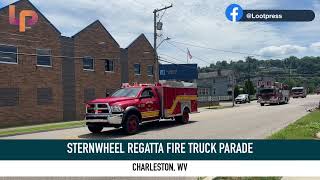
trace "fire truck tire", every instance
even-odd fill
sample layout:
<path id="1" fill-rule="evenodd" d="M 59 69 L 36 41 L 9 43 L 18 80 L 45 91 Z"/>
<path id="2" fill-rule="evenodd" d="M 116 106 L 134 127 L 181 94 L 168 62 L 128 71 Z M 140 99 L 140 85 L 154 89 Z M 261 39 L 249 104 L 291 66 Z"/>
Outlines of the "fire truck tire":
<path id="1" fill-rule="evenodd" d="M 137 116 L 137 115 L 133 113 L 134 114 L 129 114 L 126 118 L 123 125 L 123 128 L 126 134 L 131 135 L 135 134 L 139 131 L 140 125 L 139 125 L 140 123 L 139 116 Z"/>
<path id="2" fill-rule="evenodd" d="M 263 106 L 266 104 L 262 103 L 259 105 Z"/>
<path id="3" fill-rule="evenodd" d="M 190 116 L 189 118 L 190 110 L 187 108 L 185 108 L 183 112 L 183 114 L 184 115 L 175 117 L 175 120 L 179 123 L 184 124 L 188 124 L 189 122 L 189 120 Z"/>
<path id="4" fill-rule="evenodd" d="M 95 133 L 99 133 L 103 130 L 103 126 L 93 125 L 88 125 L 88 128 L 90 132 Z"/>

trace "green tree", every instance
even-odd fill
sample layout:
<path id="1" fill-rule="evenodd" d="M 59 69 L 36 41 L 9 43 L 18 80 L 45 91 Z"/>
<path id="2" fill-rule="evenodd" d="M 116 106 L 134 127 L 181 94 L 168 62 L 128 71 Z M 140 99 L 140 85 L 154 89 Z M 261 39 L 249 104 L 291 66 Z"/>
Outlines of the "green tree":
<path id="1" fill-rule="evenodd" d="M 256 91 L 254 86 L 252 82 L 253 81 L 246 81 L 245 84 L 244 90 L 247 94 L 252 95 L 254 95 Z"/>
<path id="2" fill-rule="evenodd" d="M 236 98 L 240 93 L 240 89 L 238 85 L 236 85 L 234 89 L 234 97 Z"/>

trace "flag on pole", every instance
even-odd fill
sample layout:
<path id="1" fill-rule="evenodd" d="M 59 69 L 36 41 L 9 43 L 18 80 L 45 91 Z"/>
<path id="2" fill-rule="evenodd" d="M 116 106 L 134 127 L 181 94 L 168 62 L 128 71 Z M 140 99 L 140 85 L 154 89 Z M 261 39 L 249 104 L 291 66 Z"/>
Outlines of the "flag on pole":
<path id="1" fill-rule="evenodd" d="M 187 54 L 189 59 L 191 60 L 193 57 L 188 48 L 187 49 Z"/>

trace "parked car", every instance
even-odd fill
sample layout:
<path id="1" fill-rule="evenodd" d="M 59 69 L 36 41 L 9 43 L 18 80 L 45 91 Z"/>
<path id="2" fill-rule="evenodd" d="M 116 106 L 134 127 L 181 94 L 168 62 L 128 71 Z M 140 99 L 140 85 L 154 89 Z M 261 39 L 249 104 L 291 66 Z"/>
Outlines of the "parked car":
<path id="1" fill-rule="evenodd" d="M 248 94 L 242 94 L 238 95 L 235 99 L 235 102 L 236 104 L 241 103 L 239 104 L 246 103 L 250 103 L 250 99 Z"/>

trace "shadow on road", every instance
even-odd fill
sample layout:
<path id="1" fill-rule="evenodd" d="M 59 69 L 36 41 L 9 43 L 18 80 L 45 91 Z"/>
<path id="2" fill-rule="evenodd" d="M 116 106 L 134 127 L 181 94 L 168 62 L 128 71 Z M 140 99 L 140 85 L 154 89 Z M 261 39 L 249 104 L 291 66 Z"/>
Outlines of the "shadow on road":
<path id="1" fill-rule="evenodd" d="M 152 131 L 161 131 L 161 130 L 175 127 L 180 126 L 185 126 L 187 125 L 180 124 L 174 121 L 162 121 L 158 122 L 154 122 L 146 123 L 140 126 L 140 132 L 137 134 L 142 135 L 146 135 L 145 132 Z M 102 139 L 127 137 L 131 137 L 128 135 L 126 135 L 122 129 L 113 129 L 111 130 L 102 132 L 97 134 L 93 134 L 91 133 L 78 136 L 78 138 L 83 139 Z M 189 124 L 195 123 L 198 121 L 190 121 Z"/>

